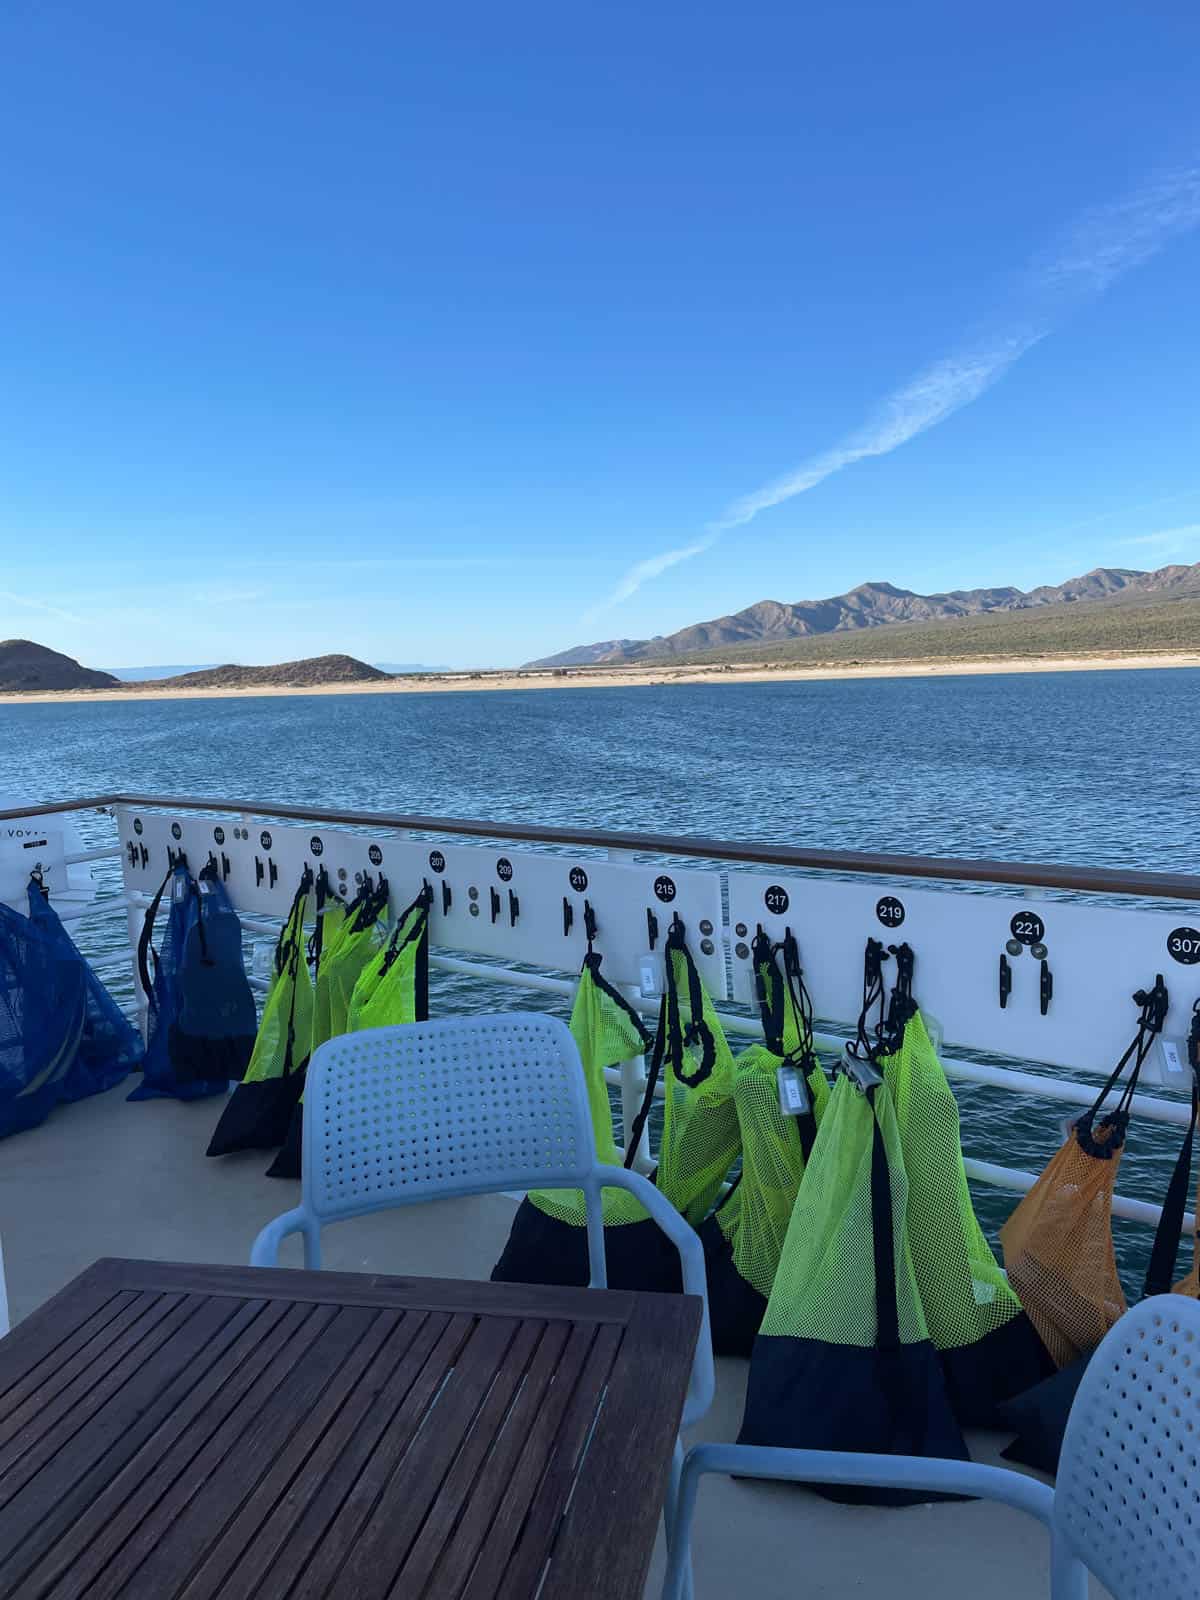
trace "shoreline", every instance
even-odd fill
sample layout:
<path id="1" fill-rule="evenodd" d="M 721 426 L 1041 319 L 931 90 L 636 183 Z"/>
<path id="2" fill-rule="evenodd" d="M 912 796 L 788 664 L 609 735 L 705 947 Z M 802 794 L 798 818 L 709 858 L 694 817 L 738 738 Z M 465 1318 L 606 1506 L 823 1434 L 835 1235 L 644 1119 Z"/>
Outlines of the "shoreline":
<path id="1" fill-rule="evenodd" d="M 935 677 L 1146 669 L 1200 668 L 1200 652 L 1170 652 L 1135 654 L 1115 652 L 1092 655 L 930 659 L 871 663 L 798 665 L 759 663 L 680 666 L 544 669 L 406 676 L 385 682 L 341 683 L 310 686 L 269 685 L 172 689 L 168 686 L 0 692 L 0 705 L 176 700 L 245 699 L 266 697 L 475 692 L 548 689 L 629 688 L 661 685 L 825 681 L 884 678 Z"/>

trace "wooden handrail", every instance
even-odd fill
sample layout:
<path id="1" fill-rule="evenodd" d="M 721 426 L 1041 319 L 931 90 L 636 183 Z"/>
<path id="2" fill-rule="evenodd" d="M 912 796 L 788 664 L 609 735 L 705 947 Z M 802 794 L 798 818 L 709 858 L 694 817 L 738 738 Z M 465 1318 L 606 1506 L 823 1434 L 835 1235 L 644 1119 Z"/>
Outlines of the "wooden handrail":
<path id="1" fill-rule="evenodd" d="M 245 813 L 264 818 L 469 836 L 508 841 L 584 846 L 657 855 L 731 861 L 764 866 L 1033 887 L 1184 900 L 1200 900 L 1200 877 L 1186 874 L 984 859 L 946 858 L 799 847 L 784 844 L 721 840 L 703 837 L 493 821 L 320 808 L 253 800 L 114 793 L 0 810 L 0 821 L 119 805 L 145 809 L 196 810 Z"/>

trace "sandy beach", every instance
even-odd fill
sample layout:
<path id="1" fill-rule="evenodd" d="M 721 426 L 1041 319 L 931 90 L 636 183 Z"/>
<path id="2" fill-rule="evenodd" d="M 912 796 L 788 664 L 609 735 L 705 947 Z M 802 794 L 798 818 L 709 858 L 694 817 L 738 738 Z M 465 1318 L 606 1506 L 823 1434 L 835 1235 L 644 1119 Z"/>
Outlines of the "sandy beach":
<path id="1" fill-rule="evenodd" d="M 414 674 L 380 683 L 338 683 L 310 687 L 277 685 L 240 688 L 183 688 L 130 686 L 124 689 L 0 692 L 0 704 L 57 703 L 138 700 L 234 699 L 288 695 L 364 695 L 548 689 L 631 688 L 661 685 L 820 681 L 906 677 L 948 677 L 970 675 L 1200 667 L 1200 652 L 1148 652 L 1140 654 L 1105 653 L 1067 657 L 1006 657 L 797 666 L 748 663 L 744 665 L 650 666 Z"/>

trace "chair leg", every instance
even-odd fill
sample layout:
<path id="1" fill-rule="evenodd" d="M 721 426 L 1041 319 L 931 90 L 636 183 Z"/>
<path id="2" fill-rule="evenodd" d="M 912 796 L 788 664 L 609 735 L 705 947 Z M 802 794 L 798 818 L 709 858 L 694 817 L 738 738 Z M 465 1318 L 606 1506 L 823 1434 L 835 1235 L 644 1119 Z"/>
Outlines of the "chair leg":
<path id="1" fill-rule="evenodd" d="M 693 1600 L 693 1577 L 689 1545 L 691 1518 L 690 1513 L 680 1522 L 680 1493 L 684 1451 L 681 1437 L 677 1436 L 671 1462 L 664 1511 L 664 1527 L 668 1559 L 668 1580 L 663 1594 L 671 1594 L 671 1600 Z M 683 1548 L 677 1552 L 676 1546 L 681 1540 Z"/>
<path id="2" fill-rule="evenodd" d="M 306 1270 L 319 1270 L 321 1266 L 320 1233 L 319 1225 L 313 1219 L 307 1219 L 303 1228 L 304 1261 Z"/>
<path id="3" fill-rule="evenodd" d="M 1088 1600 L 1089 1589 L 1087 1572 L 1082 1563 L 1077 1560 L 1056 1525 L 1051 1531 L 1051 1600 Z"/>

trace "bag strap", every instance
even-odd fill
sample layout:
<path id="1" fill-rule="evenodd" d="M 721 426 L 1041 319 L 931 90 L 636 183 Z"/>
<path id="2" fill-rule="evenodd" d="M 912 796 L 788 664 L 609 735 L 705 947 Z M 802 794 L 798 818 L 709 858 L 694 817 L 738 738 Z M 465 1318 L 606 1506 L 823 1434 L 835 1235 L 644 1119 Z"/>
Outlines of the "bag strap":
<path id="1" fill-rule="evenodd" d="M 1200 1118 L 1200 999 L 1193 1006 L 1193 1015 L 1187 1043 L 1187 1057 L 1193 1073 L 1190 1122 L 1170 1180 L 1155 1235 L 1143 1289 L 1144 1298 L 1169 1292 L 1173 1284 L 1186 1204 L 1190 1189 L 1193 1152 L 1197 1123 Z"/>
<path id="2" fill-rule="evenodd" d="M 637 1033 L 641 1042 L 643 1054 L 653 1041 L 653 1037 L 646 1026 L 644 1019 L 624 995 L 603 976 L 601 970 L 602 954 L 592 949 L 589 940 L 589 947 L 584 958 L 583 967 L 590 975 L 592 981 L 604 997 L 618 1008 Z"/>
<path id="3" fill-rule="evenodd" d="M 653 1106 L 655 1088 L 659 1079 L 666 1052 L 669 1000 L 668 994 L 665 990 L 660 1002 L 658 1022 L 651 1059 L 647 1071 L 647 1081 L 642 1103 L 632 1123 L 623 1165 L 627 1169 L 631 1169 Z"/>
<path id="4" fill-rule="evenodd" d="M 775 952 L 778 946 L 774 946 L 760 923 L 752 945 L 752 962 L 755 978 L 755 989 L 765 1041 L 771 1053 L 781 1057 L 784 1053 L 783 1046 L 784 1021 L 783 1004 L 783 988 L 775 961 Z"/>
<path id="5" fill-rule="evenodd" d="M 1165 1020 L 1169 1003 L 1169 997 L 1162 975 L 1158 974 L 1151 990 L 1138 989 L 1131 998 L 1140 1009 L 1136 1034 L 1102 1088 L 1087 1115 L 1088 1122 L 1098 1115 L 1105 1100 L 1116 1085 L 1131 1059 L 1135 1063 L 1111 1116 L 1128 1116 L 1141 1069 Z"/>
<path id="6" fill-rule="evenodd" d="M 624 1166 L 631 1167 L 652 1108 L 654 1093 L 665 1062 L 678 1082 L 692 1089 L 711 1076 L 716 1060 L 716 1037 L 703 1016 L 704 993 L 699 974 L 685 940 L 685 926 L 677 914 L 672 919 L 665 944 L 666 983 L 660 1007 L 657 1031 L 642 1104 L 632 1125 Z M 677 953 L 683 958 L 688 989 L 689 1021 L 685 1030 L 682 1021 L 678 978 L 673 957 Z M 699 1044 L 701 1061 L 690 1074 L 685 1068 L 686 1050 Z"/>
<path id="7" fill-rule="evenodd" d="M 814 1055 L 813 1024 L 813 1002 L 804 982 L 798 943 L 790 928 L 786 928 L 783 941 L 777 947 L 782 954 L 784 977 L 784 990 L 781 998 L 790 1010 L 799 1042 L 795 1055 L 806 1064 Z"/>
<path id="8" fill-rule="evenodd" d="M 892 1193 L 886 1148 L 876 1109 L 876 1097 L 881 1087 L 877 1085 L 865 1090 L 872 1117 L 871 1204 L 877 1330 L 876 1346 L 887 1351 L 900 1348 Z"/>
<path id="9" fill-rule="evenodd" d="M 846 1049 L 850 1055 L 873 1064 L 879 1054 L 883 1053 L 885 987 L 883 977 L 883 964 L 888 958 L 888 953 L 880 941 L 868 936 L 864 953 L 864 971 L 862 1004 L 857 1022 L 855 1039 L 847 1044 Z M 878 1019 L 872 1026 L 869 1021 L 872 1010 L 878 1011 Z"/>
<path id="10" fill-rule="evenodd" d="M 696 1087 L 712 1075 L 716 1061 L 716 1038 L 704 1015 L 704 992 L 698 969 L 686 942 L 684 925 L 676 914 L 672 920 L 666 943 L 668 991 L 674 991 L 674 1028 L 669 1030 L 670 1066 L 678 1081 L 688 1087 Z M 680 955 L 684 963 L 688 994 L 688 1025 L 682 1026 L 678 989 L 674 968 L 673 953 Z M 699 1046 L 700 1060 L 692 1072 L 686 1070 L 686 1049 Z"/>
<path id="11" fill-rule="evenodd" d="M 163 895 L 176 869 L 171 865 L 145 913 L 137 949 L 137 963 L 140 982 L 150 1004 L 154 1005 L 154 990 L 149 968 L 149 956 L 153 954 L 157 966 L 157 953 L 152 948 L 154 926 Z"/>
<path id="12" fill-rule="evenodd" d="M 915 962 L 914 950 L 906 941 L 898 945 L 889 945 L 888 950 L 895 957 L 897 965 L 896 977 L 891 994 L 884 1029 L 889 1054 L 900 1049 L 907 1024 L 916 1014 L 918 1007 L 913 995 L 913 981 Z"/>
<path id="13" fill-rule="evenodd" d="M 303 923 L 308 896 L 313 886 L 313 874 L 306 864 L 276 950 L 276 978 L 283 975 L 285 963 L 290 972 L 292 982 L 283 1070 L 283 1077 L 290 1076 L 294 1068 L 296 992 L 300 964 L 305 954 Z"/>

